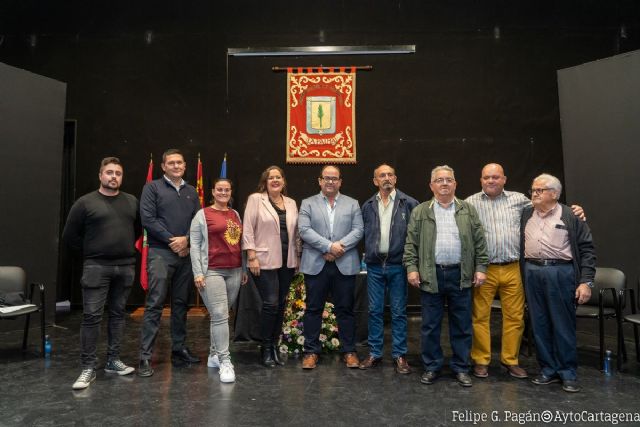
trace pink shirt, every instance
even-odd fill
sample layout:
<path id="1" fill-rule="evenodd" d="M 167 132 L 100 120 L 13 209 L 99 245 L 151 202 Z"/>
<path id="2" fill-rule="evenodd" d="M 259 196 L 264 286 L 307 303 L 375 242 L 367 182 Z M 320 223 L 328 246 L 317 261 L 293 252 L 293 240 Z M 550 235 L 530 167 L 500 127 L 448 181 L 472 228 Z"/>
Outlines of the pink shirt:
<path id="1" fill-rule="evenodd" d="M 524 250 L 525 258 L 571 260 L 572 256 L 567 227 L 561 220 L 562 209 L 558 203 L 552 210 L 546 213 L 542 213 L 534 209 L 532 217 L 528 221 L 525 228 L 525 246 Z"/>

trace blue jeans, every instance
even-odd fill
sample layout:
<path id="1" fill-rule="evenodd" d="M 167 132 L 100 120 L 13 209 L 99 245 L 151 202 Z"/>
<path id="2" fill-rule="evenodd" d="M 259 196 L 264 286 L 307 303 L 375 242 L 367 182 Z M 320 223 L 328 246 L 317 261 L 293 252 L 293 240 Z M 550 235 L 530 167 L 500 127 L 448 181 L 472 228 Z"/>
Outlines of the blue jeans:
<path id="1" fill-rule="evenodd" d="M 392 338 L 392 355 L 394 359 L 407 354 L 407 319 L 406 310 L 408 290 L 406 279 L 406 271 L 402 265 L 396 264 L 367 264 L 367 285 L 369 305 L 368 330 L 368 339 L 370 355 L 376 358 L 383 357 L 383 347 L 384 327 L 383 323 L 385 296 L 388 292 L 392 320 L 391 324 Z"/>
<path id="2" fill-rule="evenodd" d="M 107 360 L 118 360 L 125 321 L 124 316 L 126 302 L 130 293 L 135 274 L 135 265 L 116 265 L 112 266 L 96 264 L 85 261 L 81 281 L 83 301 L 83 316 L 81 324 L 81 364 L 83 369 L 91 368 L 95 370 L 96 362 L 96 350 L 100 329 L 100 325 L 105 304 L 108 303 L 108 343 Z"/>
<path id="3" fill-rule="evenodd" d="M 540 266 L 526 262 L 525 267 L 525 289 L 536 348 L 536 356 L 542 372 L 546 377 L 559 376 L 564 380 L 576 380 L 577 359 L 576 320 L 575 292 L 576 288 L 574 269 L 572 263 L 553 266 Z"/>
<path id="4" fill-rule="evenodd" d="M 441 327 L 444 309 L 445 300 L 448 306 L 449 338 L 453 354 L 450 363 L 451 370 L 455 373 L 468 373 L 470 366 L 470 353 L 472 342 L 472 323 L 471 319 L 472 307 L 472 297 L 471 288 L 460 288 L 460 267 L 436 268 L 438 285 L 438 293 L 434 294 L 423 291 L 421 292 L 422 314 L 421 344 L 422 348 L 422 360 L 425 371 L 441 371 L 444 359 L 440 342 L 441 334 Z"/>
<path id="5" fill-rule="evenodd" d="M 172 351 L 180 351 L 185 347 L 186 333 L 186 322 L 190 292 L 194 285 L 190 256 L 180 257 L 169 249 L 163 249 L 151 247 L 149 251 L 147 269 L 149 280 L 149 287 L 147 293 L 141 333 L 140 354 L 140 360 L 150 360 L 154 344 L 159 330 L 163 307 L 167 293 L 171 288 L 171 325 Z"/>

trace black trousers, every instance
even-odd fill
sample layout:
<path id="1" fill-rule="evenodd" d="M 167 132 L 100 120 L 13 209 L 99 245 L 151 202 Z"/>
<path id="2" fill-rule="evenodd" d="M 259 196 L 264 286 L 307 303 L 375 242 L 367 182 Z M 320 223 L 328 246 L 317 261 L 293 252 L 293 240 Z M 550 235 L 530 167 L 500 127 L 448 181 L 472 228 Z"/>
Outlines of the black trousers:
<path id="1" fill-rule="evenodd" d="M 278 343 L 282 328 L 287 295 L 294 273 L 294 269 L 284 266 L 278 269 L 266 270 L 261 269 L 259 276 L 252 275 L 255 284 L 260 294 L 262 301 L 262 308 L 260 321 L 261 327 L 261 336 L 263 345 L 268 346 Z"/>
<path id="2" fill-rule="evenodd" d="M 335 309 L 338 325 L 338 331 L 342 352 L 355 352 L 355 334 L 354 303 L 355 275 L 343 275 L 334 262 L 326 262 L 320 273 L 316 275 L 305 274 L 306 304 L 306 309 L 304 317 L 304 353 L 319 353 L 323 350 L 319 338 L 322 321 L 322 315 L 327 297 L 331 294 Z"/>

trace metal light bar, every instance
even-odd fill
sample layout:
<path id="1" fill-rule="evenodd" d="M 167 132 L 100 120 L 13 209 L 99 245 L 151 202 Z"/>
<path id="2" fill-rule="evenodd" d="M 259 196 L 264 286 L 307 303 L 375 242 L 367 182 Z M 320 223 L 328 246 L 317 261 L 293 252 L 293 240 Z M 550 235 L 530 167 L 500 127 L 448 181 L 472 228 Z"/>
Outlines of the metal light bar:
<path id="1" fill-rule="evenodd" d="M 306 56 L 329 55 L 366 55 L 389 54 L 406 54 L 415 53 L 415 45 L 382 45 L 380 46 L 311 46 L 289 47 L 233 48 L 228 48 L 227 54 L 230 56 L 238 56 L 242 57 L 249 56 Z"/>

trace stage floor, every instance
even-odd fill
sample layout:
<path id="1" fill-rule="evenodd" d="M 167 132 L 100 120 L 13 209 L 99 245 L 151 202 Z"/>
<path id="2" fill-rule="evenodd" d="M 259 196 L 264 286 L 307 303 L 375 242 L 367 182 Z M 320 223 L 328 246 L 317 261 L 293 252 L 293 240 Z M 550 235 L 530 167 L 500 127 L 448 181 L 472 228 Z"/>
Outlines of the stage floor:
<path id="1" fill-rule="evenodd" d="M 0 426 L 188 426 L 362 425 L 471 426 L 474 419 L 487 419 L 474 425 L 562 425 L 562 417 L 575 416 L 564 425 L 613 425 L 609 422 L 590 422 L 588 416 L 605 420 L 613 413 L 640 412 L 640 368 L 636 362 L 632 341 L 627 342 L 629 357 L 625 372 L 606 377 L 598 370 L 597 336 L 584 332 L 579 333 L 579 380 L 584 390 L 576 395 L 563 392 L 559 384 L 537 386 L 526 380 L 511 379 L 500 367 L 497 352 L 500 344 L 494 339 L 494 352 L 489 379 L 474 379 L 473 387 L 465 389 L 456 384 L 448 369 L 435 384 L 429 386 L 420 384 L 419 341 L 420 317 L 409 317 L 409 361 L 414 371 L 409 375 L 399 375 L 394 372 L 389 352 L 389 328 L 385 332 L 385 358 L 383 366 L 367 371 L 345 368 L 337 354 L 324 354 L 314 371 L 302 371 L 299 359 L 289 357 L 286 366 L 268 370 L 259 364 L 259 351 L 256 343 L 233 343 L 231 348 L 237 379 L 232 385 L 219 383 L 218 370 L 206 367 L 209 337 L 208 318 L 190 318 L 188 343 L 191 349 L 203 359 L 202 363 L 186 368 L 171 367 L 168 319 L 164 319 L 153 360 L 155 374 L 147 379 L 134 375 L 120 377 L 103 373 L 107 333 L 104 324 L 98 352 L 99 366 L 97 380 L 86 390 L 75 392 L 70 387 L 79 374 L 79 324 L 82 313 L 76 311 L 58 318 L 58 325 L 47 328 L 53 343 L 53 356 L 45 361 L 37 354 L 37 329 L 32 331 L 29 353 L 20 352 L 21 333 L 0 333 Z M 126 363 L 137 366 L 137 354 L 141 319 L 129 319 L 121 357 Z M 521 364 L 533 374 L 537 372 L 536 358 L 521 355 Z M 551 423 L 533 422 L 531 417 L 543 417 L 549 414 L 555 417 Z M 499 334 L 500 322 L 494 319 L 492 335 Z M 359 357 L 367 356 L 367 347 L 358 347 Z M 615 350 L 615 340 L 609 338 L 608 346 Z M 445 355 L 449 355 L 449 347 L 445 345 Z M 640 425 L 634 422 L 622 425 Z"/>

